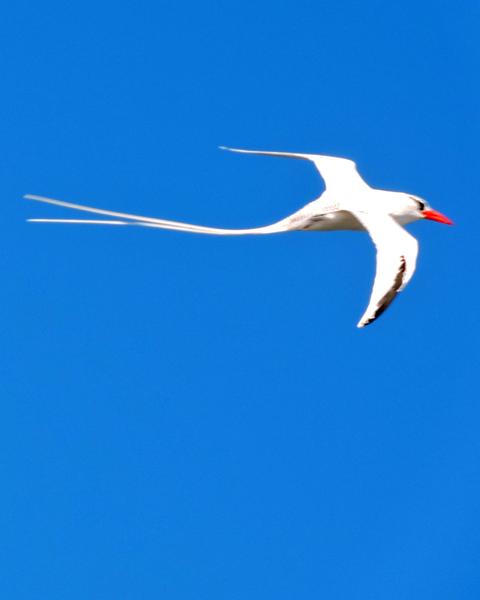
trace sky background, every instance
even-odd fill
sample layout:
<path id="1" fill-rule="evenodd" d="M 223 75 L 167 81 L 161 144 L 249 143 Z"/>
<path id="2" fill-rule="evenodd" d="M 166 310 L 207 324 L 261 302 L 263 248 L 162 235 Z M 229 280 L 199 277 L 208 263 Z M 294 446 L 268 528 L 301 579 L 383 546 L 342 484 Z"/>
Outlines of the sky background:
<path id="1" fill-rule="evenodd" d="M 2 232 L 0 475 L 0 587 L 3 598 L 223 600 L 343 599 L 356 600 L 477 600 L 480 596 L 480 440 L 478 274 L 480 8 L 476 2 L 285 1 L 233 2 L 53 2 L 5 4 L 0 24 L 0 113 Z M 455 228 L 422 221 L 408 228 L 421 242 L 418 269 L 407 289 L 378 322 L 362 331 L 354 327 L 367 304 L 374 272 L 374 249 L 367 236 L 352 232 L 237 238 L 219 238 L 137 228 L 68 227 L 25 223 L 26 217 L 73 217 L 72 211 L 22 201 L 27 192 L 124 211 L 228 228 L 262 225 L 283 217 L 319 195 L 323 185 L 311 163 L 231 154 L 217 149 L 221 145 L 330 154 L 353 158 L 371 186 L 417 193 L 456 222 Z"/>

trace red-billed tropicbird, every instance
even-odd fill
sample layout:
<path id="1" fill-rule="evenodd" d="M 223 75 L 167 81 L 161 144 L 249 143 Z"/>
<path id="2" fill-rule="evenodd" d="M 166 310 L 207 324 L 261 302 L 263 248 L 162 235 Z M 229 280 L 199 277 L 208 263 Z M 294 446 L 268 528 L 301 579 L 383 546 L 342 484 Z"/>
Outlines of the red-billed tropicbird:
<path id="1" fill-rule="evenodd" d="M 388 191 L 371 188 L 360 176 L 353 161 L 349 159 L 313 154 L 236 149 L 221 146 L 222 149 L 243 153 L 311 160 L 317 168 L 325 183 L 326 189 L 319 197 L 291 215 L 273 224 L 262 227 L 245 229 L 220 229 L 106 210 L 52 199 L 35 195 L 25 195 L 28 199 L 87 212 L 111 216 L 115 220 L 73 219 L 28 219 L 31 221 L 42 222 L 123 225 L 133 225 L 215 235 L 271 234 L 292 231 L 367 230 L 377 249 L 376 274 L 368 307 L 357 326 L 364 327 L 372 322 L 385 311 L 399 292 L 403 290 L 414 274 L 419 243 L 401 226 L 420 219 L 428 219 L 451 225 L 451 220 L 431 208 L 425 200 L 407 193 Z"/>

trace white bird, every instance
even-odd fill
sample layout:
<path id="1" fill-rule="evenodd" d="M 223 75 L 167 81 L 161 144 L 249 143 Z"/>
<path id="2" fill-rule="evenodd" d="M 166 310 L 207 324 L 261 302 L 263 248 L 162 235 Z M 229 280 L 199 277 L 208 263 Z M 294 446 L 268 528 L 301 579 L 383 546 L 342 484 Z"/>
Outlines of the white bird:
<path id="1" fill-rule="evenodd" d="M 326 189 L 320 196 L 291 215 L 275 223 L 263 227 L 244 229 L 222 229 L 129 214 L 80 205 L 35 195 L 25 195 L 27 199 L 92 213 L 114 217 L 114 220 L 85 219 L 28 219 L 34 222 L 122 225 L 131 225 L 207 234 L 226 235 L 269 234 L 293 231 L 359 230 L 368 232 L 376 247 L 376 274 L 369 303 L 357 326 L 364 327 L 380 316 L 410 280 L 415 270 L 418 247 L 417 240 L 401 226 L 422 219 L 428 219 L 451 225 L 451 220 L 430 207 L 426 201 L 412 194 L 374 189 L 367 184 L 358 173 L 355 163 L 350 159 L 313 154 L 236 149 L 222 146 L 222 149 L 241 153 L 303 159 L 313 162 L 324 181 Z"/>

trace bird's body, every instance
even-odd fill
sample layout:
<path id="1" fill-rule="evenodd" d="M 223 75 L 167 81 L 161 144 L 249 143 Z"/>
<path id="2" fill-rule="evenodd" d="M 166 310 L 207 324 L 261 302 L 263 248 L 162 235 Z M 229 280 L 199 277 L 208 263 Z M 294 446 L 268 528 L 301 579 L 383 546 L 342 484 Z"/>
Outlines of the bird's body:
<path id="1" fill-rule="evenodd" d="M 390 304 L 396 296 L 406 285 L 414 273 L 418 249 L 417 240 L 403 229 L 403 225 L 425 218 L 451 224 L 450 220 L 431 208 L 419 197 L 400 192 L 372 189 L 358 174 L 355 163 L 349 159 L 310 154 L 259 151 L 224 148 L 236 152 L 312 160 L 325 182 L 326 189 L 319 197 L 287 217 L 267 226 L 244 229 L 225 229 L 201 226 L 95 208 L 32 195 L 24 196 L 29 199 L 92 213 L 114 217 L 114 220 L 88 219 L 31 219 L 31 221 L 44 222 L 122 225 L 131 225 L 217 235 L 258 235 L 297 231 L 328 231 L 351 230 L 368 231 L 377 248 L 377 271 L 369 304 L 357 327 L 364 327 L 377 318 Z"/>
<path id="2" fill-rule="evenodd" d="M 414 214 L 405 214 L 402 209 L 404 202 L 402 193 L 371 189 L 354 194 L 353 199 L 346 194 L 326 192 L 291 215 L 284 220 L 289 230 L 322 231 L 335 231 L 342 230 L 365 231 L 366 228 L 354 213 L 358 211 L 358 206 L 361 205 L 364 211 L 373 214 L 385 214 L 387 208 L 390 216 L 401 226 L 419 220 Z"/>

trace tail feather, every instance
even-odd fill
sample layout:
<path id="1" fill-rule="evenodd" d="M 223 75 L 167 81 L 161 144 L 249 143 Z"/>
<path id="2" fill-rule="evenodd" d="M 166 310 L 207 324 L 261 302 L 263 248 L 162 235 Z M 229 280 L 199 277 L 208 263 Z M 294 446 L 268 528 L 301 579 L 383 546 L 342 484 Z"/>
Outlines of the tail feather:
<path id="1" fill-rule="evenodd" d="M 174 221 L 165 220 L 161 219 L 107 210 L 53 199 L 41 196 L 33 195 L 24 195 L 26 199 L 55 205 L 76 210 L 109 216 L 119 218 L 114 220 L 86 219 L 29 219 L 30 222 L 85 224 L 122 225 L 132 225 L 195 233 L 215 235 L 231 235 L 268 234 L 284 232 L 288 230 L 288 224 L 285 219 L 276 223 L 262 227 L 243 229 L 228 229 L 209 227 Z"/>

